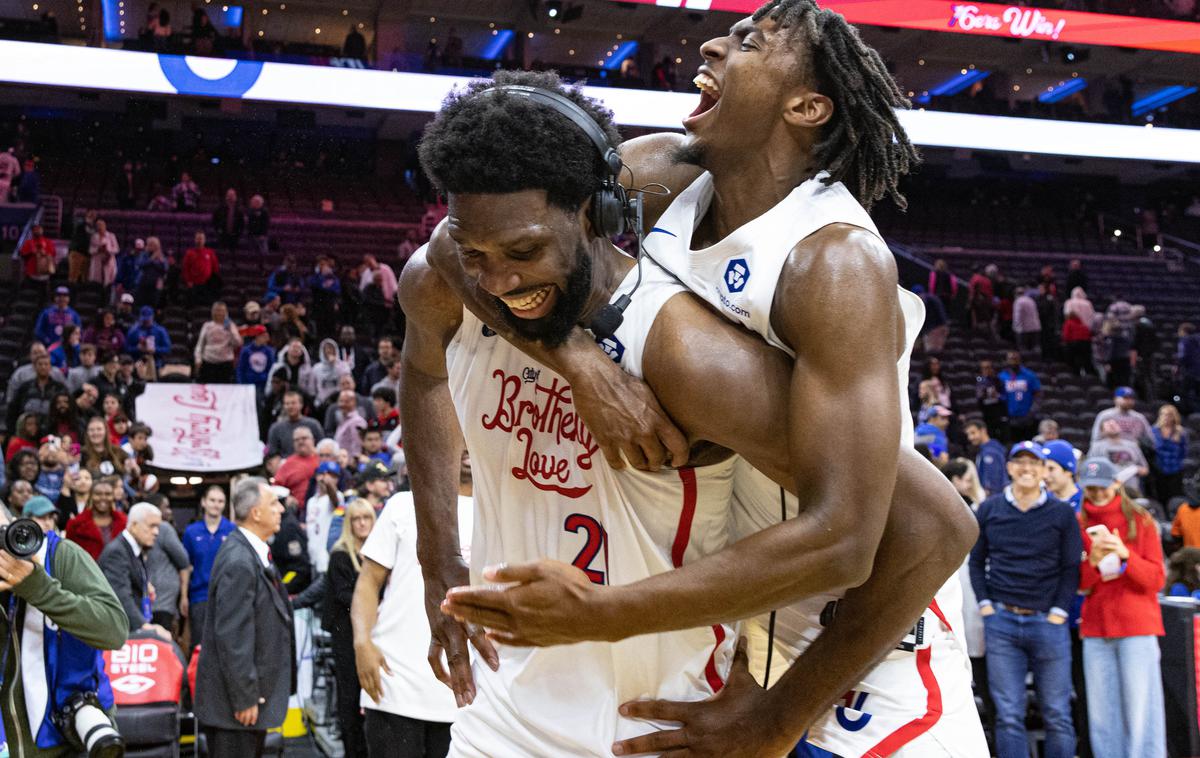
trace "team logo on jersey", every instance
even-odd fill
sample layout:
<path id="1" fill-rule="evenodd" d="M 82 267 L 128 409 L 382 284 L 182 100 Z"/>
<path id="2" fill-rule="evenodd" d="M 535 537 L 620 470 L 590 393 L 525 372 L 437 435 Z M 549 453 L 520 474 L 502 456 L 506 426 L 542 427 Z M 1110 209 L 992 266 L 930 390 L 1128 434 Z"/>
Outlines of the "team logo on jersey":
<path id="1" fill-rule="evenodd" d="M 486 338 L 496 336 L 497 332 L 493 331 L 488 325 L 484 324 L 482 326 L 482 336 Z"/>
<path id="2" fill-rule="evenodd" d="M 743 258 L 737 258 L 729 261 L 724 274 L 724 281 L 727 288 L 730 293 L 739 293 L 744 289 L 750 276 L 750 271 L 747 261 Z"/>
<path id="3" fill-rule="evenodd" d="M 598 341 L 598 344 L 601 348 L 615 363 L 620 364 L 622 360 L 625 349 L 624 345 L 616 337 L 611 337 Z"/>

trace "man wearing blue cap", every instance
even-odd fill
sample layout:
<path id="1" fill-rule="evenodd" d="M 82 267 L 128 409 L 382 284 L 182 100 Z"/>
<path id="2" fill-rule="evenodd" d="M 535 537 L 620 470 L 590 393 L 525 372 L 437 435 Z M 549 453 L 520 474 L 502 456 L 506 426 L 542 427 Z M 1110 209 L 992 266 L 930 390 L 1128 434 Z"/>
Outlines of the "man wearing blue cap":
<path id="1" fill-rule="evenodd" d="M 316 485 L 315 492 L 306 503 L 306 532 L 308 540 L 308 555 L 316 572 L 323 573 L 327 570 L 329 559 L 328 539 L 334 514 L 344 503 L 344 497 L 337 487 L 342 471 L 340 465 L 335 461 L 328 460 L 320 462 L 315 473 Z"/>
<path id="2" fill-rule="evenodd" d="M 996 709 L 996 748 L 999 758 L 1026 758 L 1029 749 L 1025 725 L 1027 675 L 1032 672 L 1046 731 L 1045 758 L 1074 758 L 1076 740 L 1071 711 L 1071 643 L 1066 619 L 1078 586 L 1082 541 L 1079 526 L 1071 507 L 1050 494 L 1043 486 L 1046 456 L 1041 445 L 1027 441 L 1011 447 L 1007 468 L 1012 483 L 1001 493 L 985 499 L 976 513 L 980 528 L 979 539 L 969 558 L 970 579 L 984 620 L 988 684 Z"/>
<path id="3" fill-rule="evenodd" d="M 926 446 L 934 462 L 943 466 L 949 459 L 949 445 L 945 430 L 948 428 L 952 412 L 943 406 L 935 405 L 929 418 L 926 422 L 917 426 L 914 431 L 914 440 L 915 444 Z"/>
<path id="4" fill-rule="evenodd" d="M 1046 469 L 1045 486 L 1054 497 L 1070 505 L 1075 512 L 1079 512 L 1082 502 L 1082 492 L 1076 483 L 1077 460 L 1073 446 L 1064 440 L 1054 440 L 1044 443 L 1043 449 Z"/>
<path id="5" fill-rule="evenodd" d="M 1102 411 L 1096 416 L 1090 440 L 1093 445 L 1104 437 L 1103 430 L 1104 421 L 1114 420 L 1120 429 L 1120 437 L 1134 443 L 1152 438 L 1152 427 L 1144 415 L 1134 409 L 1136 401 L 1136 393 L 1131 387 L 1123 386 L 1114 390 L 1114 407 Z"/>
<path id="6" fill-rule="evenodd" d="M 149 306 L 144 306 L 140 309 L 138 322 L 130 328 L 126 336 L 125 348 L 128 353 L 135 358 L 147 356 L 153 357 L 157 366 L 161 367 L 163 361 L 170 351 L 171 347 L 171 342 L 168 334 L 164 328 L 156 323 L 154 309 Z"/>
<path id="7" fill-rule="evenodd" d="M 1054 497 L 1070 505 L 1077 515 L 1082 508 L 1083 492 L 1076 483 L 1077 459 L 1073 445 L 1063 440 L 1053 440 L 1043 443 L 1043 453 L 1046 459 L 1045 486 Z M 1079 745 L 1079 753 L 1083 756 L 1091 755 L 1088 740 L 1086 693 L 1084 678 L 1082 645 L 1079 630 L 1080 617 L 1084 595 L 1076 593 L 1070 608 L 1070 616 L 1072 667 L 1072 680 L 1076 696 L 1073 706 L 1073 713 Z"/>

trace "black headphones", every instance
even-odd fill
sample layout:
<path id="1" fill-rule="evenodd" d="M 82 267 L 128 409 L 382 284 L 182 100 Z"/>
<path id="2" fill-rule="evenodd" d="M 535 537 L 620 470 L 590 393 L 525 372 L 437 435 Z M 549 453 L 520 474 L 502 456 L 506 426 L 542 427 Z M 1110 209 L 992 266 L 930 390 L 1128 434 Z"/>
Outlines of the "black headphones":
<path id="1" fill-rule="evenodd" d="M 638 238 L 638 280 L 629 293 L 620 296 L 615 303 L 607 304 L 595 314 L 589 326 L 594 335 L 601 340 L 610 338 L 623 321 L 623 315 L 641 281 L 642 225 L 642 199 L 640 194 L 631 194 L 621 184 L 619 178 L 624 165 L 618 152 L 610 143 L 607 136 L 591 116 L 573 101 L 558 92 L 524 85 L 496 85 L 479 93 L 505 93 L 549 107 L 578 126 L 595 146 L 605 166 L 600 188 L 592 195 L 588 217 L 596 235 L 605 238 L 622 234 L 627 229 L 633 229 Z"/>

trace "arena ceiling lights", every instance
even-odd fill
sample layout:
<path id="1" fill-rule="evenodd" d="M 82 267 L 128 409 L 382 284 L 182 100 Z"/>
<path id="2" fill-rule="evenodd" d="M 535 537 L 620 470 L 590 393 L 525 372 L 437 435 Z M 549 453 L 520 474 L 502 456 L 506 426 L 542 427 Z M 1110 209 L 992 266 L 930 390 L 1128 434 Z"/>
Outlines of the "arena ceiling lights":
<path id="1" fill-rule="evenodd" d="M 980 2 L 972 3 L 959 0 L 821 0 L 820 6 L 840 12 L 851 23 L 869 25 L 1086 45 L 1112 46 L 1200 54 L 1200 23 L 1187 22 L 1120 15 L 1102 14 Z M 750 15 L 760 6 L 762 0 L 631 0 L 639 3 L 692 11 L 715 10 Z"/>
<path id="2" fill-rule="evenodd" d="M 0 82 L 18 84 L 174 95 L 202 96 L 321 106 L 435 113 L 449 90 L 470 80 L 462 77 L 264 62 L 160 55 L 138 52 L 0 40 Z M 900 112 L 901 120 L 914 143 L 925 146 L 1169 162 L 1200 163 L 1200 131 L 1016 118 L 921 110 Z M 622 125 L 680 130 L 682 119 L 696 106 L 697 94 L 586 86 L 585 94 L 604 101 Z"/>

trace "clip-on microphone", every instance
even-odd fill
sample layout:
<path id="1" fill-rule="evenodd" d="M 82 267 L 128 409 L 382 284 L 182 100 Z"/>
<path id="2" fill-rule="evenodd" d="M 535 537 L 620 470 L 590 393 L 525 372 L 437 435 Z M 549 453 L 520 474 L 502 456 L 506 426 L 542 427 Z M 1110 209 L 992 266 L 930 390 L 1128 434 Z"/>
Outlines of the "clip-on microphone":
<path id="1" fill-rule="evenodd" d="M 631 190 L 629 204 L 631 212 L 629 222 L 633 224 L 637 241 L 637 252 L 636 257 L 637 277 L 634 285 L 629 292 L 619 296 L 616 301 L 605 305 L 595 313 L 589 324 L 589 328 L 598 341 L 609 339 L 622 324 L 625 311 L 631 303 L 632 297 L 642 283 L 643 233 L 643 205 L 642 190 Z"/>

